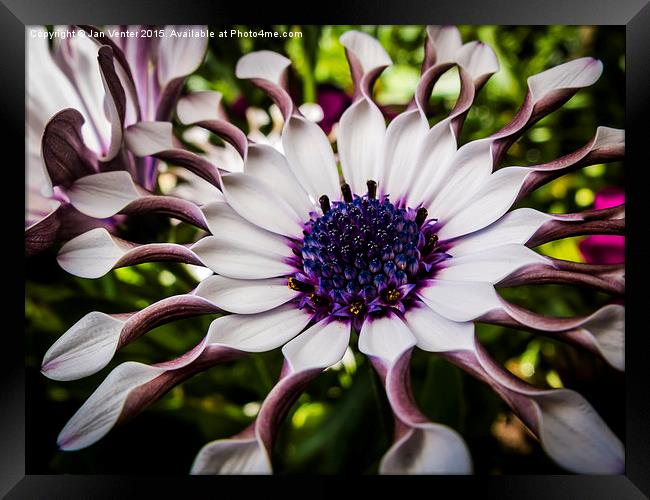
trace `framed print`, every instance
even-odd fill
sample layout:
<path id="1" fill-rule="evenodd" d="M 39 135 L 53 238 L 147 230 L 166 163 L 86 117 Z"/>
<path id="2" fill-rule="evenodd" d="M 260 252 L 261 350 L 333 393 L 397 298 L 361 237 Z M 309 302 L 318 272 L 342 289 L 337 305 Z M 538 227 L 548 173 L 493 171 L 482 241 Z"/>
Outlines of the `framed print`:
<path id="1" fill-rule="evenodd" d="M 0 490 L 7 498 L 168 495 L 221 485 L 342 488 L 345 477 L 401 491 L 407 484 L 504 498 L 645 498 L 648 493 L 648 392 L 644 374 L 644 175 L 642 116 L 646 109 L 649 6 L 642 1 L 613 4 L 586 0 L 569 5 L 486 2 L 475 8 L 467 2 L 363 6 L 329 2 L 310 15 L 204 2 L 123 5 L 119 2 L 4 2 L 3 22 L 6 142 L 24 168 L 24 199 L 6 206 L 24 206 L 24 280 L 24 337 L 8 339 L 4 369 L 3 463 Z"/>

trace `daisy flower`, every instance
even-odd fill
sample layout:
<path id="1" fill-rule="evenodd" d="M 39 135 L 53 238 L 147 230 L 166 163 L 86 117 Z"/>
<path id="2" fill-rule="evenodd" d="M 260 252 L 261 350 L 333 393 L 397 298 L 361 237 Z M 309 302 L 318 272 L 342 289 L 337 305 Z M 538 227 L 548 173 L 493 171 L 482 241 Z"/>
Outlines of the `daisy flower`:
<path id="1" fill-rule="evenodd" d="M 351 342 L 370 359 L 384 385 L 395 420 L 394 442 L 380 461 L 380 473 L 471 473 L 471 452 L 455 429 L 429 421 L 416 406 L 409 383 L 409 359 L 414 348 L 439 354 L 491 387 L 539 440 L 547 454 L 561 466 L 576 473 L 623 473 L 624 446 L 584 397 L 569 389 L 540 389 L 515 377 L 492 359 L 475 336 L 475 321 L 503 325 L 554 337 L 600 356 L 617 369 L 624 370 L 624 306 L 611 303 L 585 317 L 549 318 L 506 301 L 498 292 L 499 287 L 553 283 L 584 286 L 619 296 L 624 292 L 623 267 L 574 263 L 544 256 L 531 249 L 552 240 L 583 234 L 623 234 L 624 206 L 572 214 L 545 214 L 529 208 L 510 209 L 537 187 L 582 166 L 622 159 L 624 152 L 624 132 L 600 126 L 585 146 L 551 162 L 529 166 L 501 166 L 505 151 L 533 124 L 562 105 L 581 88 L 595 83 L 602 71 L 602 63 L 589 57 L 571 61 L 528 78 L 528 94 L 512 121 L 490 136 L 458 146 L 459 131 L 476 95 L 499 66 L 494 52 L 481 42 L 462 43 L 456 27 L 428 27 L 421 77 L 411 104 L 388 124 L 372 97 L 373 84 L 392 60 L 375 38 L 353 30 L 341 36 L 355 86 L 354 101 L 339 120 L 335 153 L 322 128 L 303 117 L 285 90 L 284 76 L 290 61 L 278 53 L 262 51 L 247 54 L 237 63 L 236 74 L 267 91 L 283 114 L 282 154 L 271 146 L 250 142 L 240 130 L 215 118 L 196 96 L 181 102 L 177 111 L 179 121 L 208 129 L 232 144 L 243 160 L 242 172 L 225 173 L 204 161 L 187 161 L 181 150 L 172 150 L 171 123 L 141 123 L 127 130 L 127 143 L 137 156 L 176 157 L 220 190 L 221 198 L 201 207 L 210 234 L 191 245 L 153 244 L 136 245 L 116 238 L 100 227 L 79 236 L 62 247 L 58 260 L 64 269 L 79 276 L 98 277 L 117 267 L 150 260 L 175 260 L 206 266 L 215 273 L 186 295 L 170 297 L 134 313 L 115 315 L 91 312 L 65 333 L 45 355 L 42 372 L 52 379 L 71 380 L 97 372 L 111 360 L 116 350 L 163 322 L 190 315 L 220 312 L 197 347 L 172 361 L 155 365 L 127 362 L 116 367 L 60 432 L 58 445 L 66 451 L 90 446 L 117 424 L 136 414 L 173 386 L 210 366 L 253 352 L 282 348 L 285 363 L 279 380 L 266 398 L 253 424 L 235 436 L 209 443 L 197 454 L 191 473 L 271 473 L 271 452 L 280 421 L 310 380 L 342 359 Z M 424 109 L 433 87 L 442 74 L 456 66 L 462 89 L 450 116 L 430 126 Z"/>

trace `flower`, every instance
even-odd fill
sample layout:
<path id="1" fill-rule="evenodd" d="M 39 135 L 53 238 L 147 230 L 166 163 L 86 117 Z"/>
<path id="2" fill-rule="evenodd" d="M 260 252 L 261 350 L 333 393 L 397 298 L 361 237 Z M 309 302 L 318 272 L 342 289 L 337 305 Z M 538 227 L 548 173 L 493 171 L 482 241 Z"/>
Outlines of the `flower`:
<path id="1" fill-rule="evenodd" d="M 123 142 L 124 130 L 138 122 L 169 119 L 186 77 L 200 65 L 207 49 L 206 38 L 176 38 L 167 36 L 171 30 L 188 31 L 188 27 L 168 26 L 161 30 L 165 35 L 155 39 L 141 36 L 142 26 L 108 27 L 104 31 L 89 26 L 73 27 L 58 27 L 49 34 L 44 28 L 32 29 L 36 35 L 28 38 L 27 140 L 28 144 L 27 172 L 26 249 L 28 255 L 38 253 L 61 239 L 68 239 L 94 227 L 112 228 L 119 218 L 112 218 L 118 213 L 131 213 L 142 210 L 142 198 L 150 195 L 156 181 L 156 160 L 152 158 L 134 158 Z M 179 211 L 179 202 L 158 198 L 149 200 L 148 209 Z M 48 37 L 54 41 L 52 50 L 48 46 Z"/>
<path id="2" fill-rule="evenodd" d="M 173 148 L 170 123 L 142 123 L 127 130 L 127 141 L 138 156 L 173 157 L 220 189 L 221 198 L 200 208 L 210 234 L 193 244 L 130 244 L 96 228 L 64 244 L 57 259 L 64 269 L 80 277 L 99 277 L 116 267 L 152 260 L 176 260 L 206 266 L 215 272 L 188 294 L 166 298 L 140 311 L 116 316 L 92 311 L 71 328 L 46 353 L 41 371 L 51 379 L 71 380 L 97 372 L 109 362 L 117 350 L 155 326 L 179 317 L 220 312 L 197 347 L 172 361 L 155 365 L 127 362 L 114 369 L 60 432 L 58 443 L 63 450 L 82 449 L 104 436 L 113 426 L 138 413 L 167 390 L 199 371 L 246 354 L 280 348 L 286 360 L 278 382 L 266 397 L 253 424 L 235 436 L 209 443 L 197 453 L 192 473 L 270 473 L 271 454 L 278 424 L 309 381 L 341 360 L 356 332 L 359 351 L 368 356 L 382 381 L 395 418 L 395 440 L 380 462 L 380 473 L 470 473 L 472 468 L 470 451 L 456 430 L 430 421 L 419 411 L 409 387 L 409 360 L 414 347 L 441 355 L 491 387 L 540 441 L 547 454 L 561 466 L 578 473 L 622 473 L 624 466 L 624 446 L 586 400 L 572 389 L 540 389 L 517 378 L 494 361 L 475 336 L 474 321 L 503 325 L 555 337 L 600 356 L 617 369 L 624 369 L 623 305 L 609 304 L 584 317 L 549 318 L 506 301 L 496 289 L 526 284 L 557 283 L 586 286 L 615 295 L 624 293 L 623 268 L 561 261 L 534 252 L 531 248 L 556 239 L 588 233 L 622 233 L 624 223 L 622 207 L 571 214 L 546 214 L 527 208 L 509 209 L 534 189 L 578 167 L 620 159 L 624 153 L 624 131 L 599 126 L 593 139 L 573 153 L 540 165 L 499 167 L 506 151 L 528 127 L 562 105 L 581 88 L 595 83 L 602 71 L 602 63 L 591 58 L 577 59 L 528 78 L 527 96 L 512 121 L 489 137 L 458 146 L 459 131 L 478 91 L 499 67 L 492 49 L 479 42 L 462 43 L 457 28 L 428 27 L 421 78 L 411 105 L 388 124 L 372 98 L 373 83 L 392 61 L 380 44 L 367 34 L 351 30 L 341 37 L 355 85 L 354 102 L 341 117 L 337 134 L 338 161 L 322 128 L 302 116 L 285 90 L 283 76 L 291 61 L 268 50 L 246 54 L 237 64 L 236 75 L 261 87 L 272 97 L 283 115 L 282 153 L 267 145 L 250 143 L 239 129 L 217 120 L 192 95 L 178 103 L 177 116 L 182 123 L 206 128 L 230 143 L 243 159 L 243 171 L 227 173 Z M 424 108 L 437 78 L 457 66 L 462 90 L 450 116 L 430 127 Z"/>
<path id="3" fill-rule="evenodd" d="M 587 237 L 579 243 L 580 252 L 588 263 L 609 264 L 619 264 L 625 261 L 625 240 L 624 236 L 610 235 L 593 235 Z M 624 190 L 613 186 L 609 186 L 599 191 L 596 195 L 594 203 L 594 209 L 599 210 L 610 208 L 624 204 L 625 199 Z"/>

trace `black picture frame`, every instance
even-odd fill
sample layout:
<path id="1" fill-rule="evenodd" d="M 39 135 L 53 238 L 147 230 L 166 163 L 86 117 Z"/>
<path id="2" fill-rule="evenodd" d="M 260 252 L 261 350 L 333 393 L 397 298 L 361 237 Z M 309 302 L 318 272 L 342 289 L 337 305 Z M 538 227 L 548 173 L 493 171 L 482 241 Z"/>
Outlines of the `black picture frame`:
<path id="1" fill-rule="evenodd" d="M 3 151 L 15 157 L 4 165 L 4 194 L 21 194 L 15 187 L 22 182 L 19 165 L 23 162 L 24 102 L 25 26 L 33 24 L 136 24 L 203 23 L 207 22 L 260 24 L 285 23 L 328 24 L 347 23 L 370 24 L 571 24 L 620 25 L 626 26 L 626 198 L 628 206 L 626 264 L 631 270 L 627 279 L 626 306 L 626 473 L 620 476 L 499 476 L 384 478 L 358 478 L 353 481 L 362 488 L 376 487 L 401 493 L 423 491 L 447 497 L 441 490 L 451 491 L 455 497 L 470 494 L 496 498 L 559 499 L 638 499 L 650 496 L 650 396 L 647 373 L 648 333 L 643 322 L 645 285 L 648 272 L 643 260 L 649 253 L 644 242 L 648 227 L 644 204 L 648 165 L 643 148 L 649 137 L 646 116 L 650 116 L 650 0 L 535 0 L 486 0 L 474 3 L 470 0 L 403 0 L 391 3 L 384 1 L 327 0 L 318 8 L 293 2 L 280 12 L 276 1 L 253 7 L 246 2 L 157 0 L 2 0 L 0 11 L 0 45 L 3 49 L 0 68 Z M 245 494 L 254 483 L 265 488 L 274 485 L 304 495 L 341 491 L 345 478 L 272 478 L 260 480 L 233 477 L 201 478 L 196 477 L 48 476 L 25 475 L 25 410 L 23 341 L 17 328 L 4 327 L 3 332 L 0 389 L 0 495 L 10 498 L 108 498 L 169 496 L 183 494 L 198 497 L 204 494 L 221 495 L 223 486 L 238 487 Z M 20 318 L 22 281 L 18 275 L 5 302 L 5 315 Z M 5 226 L 17 231 L 11 238 L 17 254 L 6 266 L 24 259 L 19 214 L 10 214 Z M 406 481 L 422 482 L 406 489 Z M 18 211 L 21 205 L 19 199 L 11 204 Z"/>

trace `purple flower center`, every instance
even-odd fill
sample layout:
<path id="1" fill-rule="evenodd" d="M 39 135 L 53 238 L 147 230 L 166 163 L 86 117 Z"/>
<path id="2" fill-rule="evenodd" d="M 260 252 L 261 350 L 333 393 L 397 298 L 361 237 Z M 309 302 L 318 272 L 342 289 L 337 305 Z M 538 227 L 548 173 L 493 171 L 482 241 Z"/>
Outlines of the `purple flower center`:
<path id="1" fill-rule="evenodd" d="M 427 209 L 401 208 L 390 202 L 387 196 L 376 199 L 377 183 L 368 180 L 368 193 L 363 196 L 353 195 L 347 183 L 342 186 L 343 200 L 331 203 L 326 195 L 319 198 L 323 214 L 312 213 L 312 218 L 305 224 L 304 239 L 295 252 L 301 262 L 302 271 L 289 278 L 288 287 L 303 292 L 299 307 L 309 307 L 321 318 L 329 315 L 351 317 L 359 327 L 368 315 L 378 315 L 392 308 L 403 312 L 412 299 L 412 292 L 423 279 L 431 278 L 435 271 L 435 264 L 450 257 L 437 246 L 438 239 L 434 231 L 436 219 L 427 219 Z"/>

